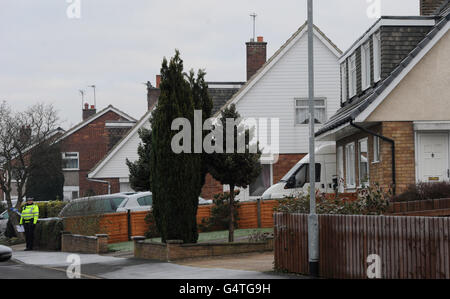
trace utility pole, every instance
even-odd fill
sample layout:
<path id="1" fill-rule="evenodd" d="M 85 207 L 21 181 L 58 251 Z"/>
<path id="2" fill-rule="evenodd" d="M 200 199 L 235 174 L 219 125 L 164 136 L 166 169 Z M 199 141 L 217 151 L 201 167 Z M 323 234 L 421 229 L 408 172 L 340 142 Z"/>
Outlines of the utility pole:
<path id="1" fill-rule="evenodd" d="M 94 96 L 94 107 L 97 108 L 96 101 L 96 85 L 90 85 L 89 87 L 93 88 Z"/>
<path id="2" fill-rule="evenodd" d="M 310 197 L 310 213 L 308 219 L 308 233 L 309 263 L 310 275 L 317 278 L 319 274 L 319 236 L 318 217 L 316 213 L 315 174 L 315 120 L 314 75 L 314 49 L 313 40 L 314 36 L 313 13 L 313 0 L 308 0 L 308 65 L 309 87 L 309 121 L 310 135 L 309 158 Z"/>
<path id="3" fill-rule="evenodd" d="M 252 41 L 255 42 L 256 40 L 256 33 L 255 29 L 256 25 L 256 20 L 257 14 L 255 13 L 249 15 L 253 18 L 253 37 Z"/>

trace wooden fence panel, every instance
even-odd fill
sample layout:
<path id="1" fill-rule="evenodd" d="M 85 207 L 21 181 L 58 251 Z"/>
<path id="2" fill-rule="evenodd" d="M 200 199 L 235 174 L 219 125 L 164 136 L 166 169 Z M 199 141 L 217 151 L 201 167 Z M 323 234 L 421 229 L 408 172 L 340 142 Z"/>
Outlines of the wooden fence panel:
<path id="1" fill-rule="evenodd" d="M 450 275 L 450 218 L 415 217 L 399 216 L 365 216 L 319 215 L 320 262 L 319 267 L 321 276 L 331 278 L 367 278 L 368 256 L 374 254 L 378 255 L 381 259 L 381 277 L 391 279 L 448 279 Z M 289 215 L 276 213 L 274 217 L 275 223 L 275 268 L 297 273 L 308 274 L 308 215 L 295 214 Z"/>

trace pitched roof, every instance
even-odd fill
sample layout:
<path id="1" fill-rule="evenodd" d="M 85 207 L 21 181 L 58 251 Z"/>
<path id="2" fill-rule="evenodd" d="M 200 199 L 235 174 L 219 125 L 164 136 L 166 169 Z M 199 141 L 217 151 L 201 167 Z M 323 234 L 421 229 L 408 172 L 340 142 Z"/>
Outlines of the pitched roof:
<path id="1" fill-rule="evenodd" d="M 420 59 L 424 55 L 429 51 L 429 45 L 438 41 L 444 32 L 440 32 L 444 28 L 448 29 L 447 25 L 450 18 L 450 14 L 448 14 L 441 19 L 425 37 L 391 73 L 391 74 L 376 86 L 369 89 L 361 96 L 348 105 L 347 105 L 342 108 L 333 116 L 330 119 L 315 135 L 317 137 L 324 134 L 345 124 L 355 120 L 362 113 L 373 103 L 382 96 L 386 96 L 386 92 L 391 88 L 395 87 L 398 83 Z M 435 36 L 441 36 L 438 38 Z"/>
<path id="2" fill-rule="evenodd" d="M 246 82 L 208 82 L 208 92 L 212 100 L 213 104 L 212 115 L 216 114 L 225 104 L 229 100 L 235 95 Z"/>
<path id="3" fill-rule="evenodd" d="M 124 112 L 118 109 L 111 105 L 110 105 L 105 108 L 99 112 L 93 115 L 79 123 L 70 129 L 62 136 L 54 142 L 58 142 L 66 138 L 85 126 L 102 116 L 108 112 L 112 111 L 116 113 L 126 120 L 131 121 L 136 121 L 136 119 L 135 119 Z"/>
<path id="4" fill-rule="evenodd" d="M 250 89 L 254 84 L 259 81 L 262 76 L 270 70 L 276 63 L 295 43 L 295 42 L 307 32 L 307 22 L 305 22 L 272 56 L 240 89 L 237 93 L 222 106 L 220 110 L 221 110 L 233 103 L 237 103 Z M 315 25 L 314 26 L 314 32 L 317 37 L 324 42 L 324 43 L 338 58 L 343 52 Z M 219 111 L 213 115 L 217 117 L 219 115 Z"/>
<path id="5" fill-rule="evenodd" d="M 117 142 L 111 150 L 94 166 L 88 174 L 88 178 L 94 178 L 95 176 L 106 164 L 129 140 L 139 129 L 143 127 L 145 123 L 149 121 L 152 113 L 156 106 L 154 106 L 152 110 L 147 111 L 145 115 L 137 122 L 119 142 Z"/>

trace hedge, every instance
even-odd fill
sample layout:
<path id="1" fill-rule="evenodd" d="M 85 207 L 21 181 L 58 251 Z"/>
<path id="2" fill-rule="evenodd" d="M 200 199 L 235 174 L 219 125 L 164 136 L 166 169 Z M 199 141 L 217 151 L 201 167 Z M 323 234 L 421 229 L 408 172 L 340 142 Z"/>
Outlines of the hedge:
<path id="1" fill-rule="evenodd" d="M 61 218 L 55 218 L 53 219 L 43 219 L 38 222 L 35 228 L 34 237 L 34 249 L 61 251 L 61 235 L 64 230 L 63 222 Z"/>

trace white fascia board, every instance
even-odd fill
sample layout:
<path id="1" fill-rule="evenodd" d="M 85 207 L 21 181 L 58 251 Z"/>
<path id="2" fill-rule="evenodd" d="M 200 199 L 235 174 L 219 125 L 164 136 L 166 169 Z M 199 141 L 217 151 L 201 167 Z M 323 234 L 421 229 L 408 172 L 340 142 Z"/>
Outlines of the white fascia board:
<path id="1" fill-rule="evenodd" d="M 415 121 L 414 124 L 414 131 L 450 131 L 450 121 Z"/>
<path id="2" fill-rule="evenodd" d="M 355 44 L 338 60 L 340 64 L 355 52 L 355 50 L 368 41 L 370 36 L 377 32 L 381 27 L 388 26 L 435 26 L 437 22 L 433 19 L 385 19 L 381 18 L 381 19 L 377 21 L 369 31 Z"/>
<path id="3" fill-rule="evenodd" d="M 436 35 L 418 54 L 402 71 L 389 85 L 369 106 L 356 117 L 355 122 L 364 122 L 371 114 L 384 100 L 398 85 L 404 78 L 421 60 L 447 32 L 450 27 L 450 22 L 447 22 L 444 28 L 441 29 Z"/>

